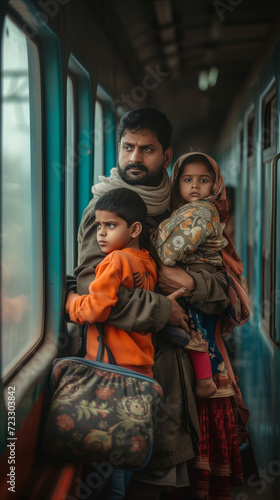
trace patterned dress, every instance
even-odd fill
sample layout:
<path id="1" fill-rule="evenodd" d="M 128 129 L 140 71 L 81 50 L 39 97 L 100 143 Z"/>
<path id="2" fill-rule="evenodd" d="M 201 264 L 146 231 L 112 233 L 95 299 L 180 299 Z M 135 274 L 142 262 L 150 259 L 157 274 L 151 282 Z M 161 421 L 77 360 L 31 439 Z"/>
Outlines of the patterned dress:
<path id="1" fill-rule="evenodd" d="M 190 476 L 192 488 L 192 496 L 194 500 L 214 499 L 229 500 L 232 484 L 239 485 L 243 480 L 238 438 L 234 413 L 236 411 L 235 392 L 227 371 L 223 358 L 217 347 L 215 340 L 216 327 L 218 316 L 214 315 L 207 316 L 200 313 L 186 303 L 186 312 L 191 316 L 194 330 L 199 331 L 200 339 L 206 342 L 211 363 L 212 373 L 218 388 L 215 394 L 211 398 L 199 400 L 197 404 L 200 424 L 200 451 L 190 464 Z M 227 246 L 228 242 L 223 233 L 218 212 L 214 204 L 206 200 L 200 200 L 181 207 L 173 212 L 170 218 L 162 222 L 157 230 L 151 231 L 151 241 L 158 255 L 163 263 L 168 266 L 173 266 L 179 263 L 185 264 L 184 268 L 188 271 L 188 265 L 206 263 L 218 267 L 224 266 L 221 250 Z M 193 345 L 194 350 L 199 350 Z"/>
<path id="2" fill-rule="evenodd" d="M 179 262 L 190 264 L 197 263 L 208 263 L 220 267 L 223 265 L 222 257 L 220 251 L 227 246 L 228 242 L 223 235 L 218 212 L 214 204 L 206 200 L 200 200 L 185 205 L 174 211 L 170 217 L 162 222 L 157 229 L 151 230 L 151 241 L 158 255 L 163 263 L 168 266 L 173 266 Z"/>
<path id="3" fill-rule="evenodd" d="M 221 267 L 223 263 L 220 251 L 228 245 L 227 240 L 223 236 L 218 212 L 213 203 L 205 200 L 200 200 L 185 205 L 174 211 L 170 217 L 162 222 L 157 229 L 151 230 L 151 241 L 161 261 L 167 266 L 173 266 L 178 263 L 189 264 L 210 264 L 216 267 Z M 207 327 L 206 321 L 210 321 L 211 328 L 217 319 L 212 317 L 204 318 L 202 314 L 198 314 L 191 306 L 186 303 L 185 308 L 190 318 L 192 318 L 193 328 L 196 332 L 189 341 L 187 348 L 192 351 L 209 352 L 213 371 L 214 365 L 214 359 L 213 350 L 217 356 L 219 351 L 215 348 L 214 337 L 211 345 L 211 352 L 208 348 Z M 166 327 L 163 333 L 165 337 L 169 336 Z M 220 358 L 215 364 L 219 364 Z M 216 365 L 214 372 L 217 372 Z"/>

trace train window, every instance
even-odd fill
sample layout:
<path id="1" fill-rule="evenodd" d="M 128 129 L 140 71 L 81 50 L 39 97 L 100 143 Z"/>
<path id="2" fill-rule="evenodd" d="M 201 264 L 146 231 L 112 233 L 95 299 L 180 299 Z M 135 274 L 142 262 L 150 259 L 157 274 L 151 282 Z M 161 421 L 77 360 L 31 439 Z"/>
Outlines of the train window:
<path id="1" fill-rule="evenodd" d="M 276 99 L 276 93 L 275 88 L 264 101 L 263 118 L 263 149 L 266 150 L 271 147 L 275 146 L 276 140 L 275 128 L 274 123 L 275 118 L 277 118 Z"/>
<path id="2" fill-rule="evenodd" d="M 104 119 L 102 105 L 100 101 L 96 101 L 95 107 L 94 138 L 94 184 L 99 182 L 99 175 L 104 174 Z"/>
<path id="3" fill-rule="evenodd" d="M 124 115 L 126 112 L 127 111 L 120 106 L 117 106 L 115 111 L 116 113 L 115 133 L 115 137 L 116 153 L 116 157 L 118 157 L 118 153 L 119 137 L 119 124 L 121 119 Z"/>
<path id="4" fill-rule="evenodd" d="M 245 199 L 244 192 L 245 187 L 244 170 L 244 129 L 242 125 L 238 126 L 237 145 L 237 158 L 239 162 L 238 184 L 240 187 L 240 189 L 236 191 L 236 198 L 237 198 L 235 204 L 235 212 L 238 213 L 238 218 L 240 215 L 245 213 L 244 206 Z M 237 247 L 239 247 L 241 256 L 243 254 L 244 232 L 242 231 L 235 231 L 235 243 Z"/>
<path id="5" fill-rule="evenodd" d="M 255 115 L 253 111 L 248 117 L 247 132 L 247 249 L 246 253 L 247 269 L 247 279 L 249 291 L 253 291 L 253 262 L 254 242 L 255 214 L 254 209 L 255 195 L 254 191 L 255 167 L 254 163 L 255 139 L 254 135 L 255 124 L 254 126 L 255 119 Z"/>
<path id="6" fill-rule="evenodd" d="M 91 197 L 91 190 L 93 176 L 92 171 L 93 156 L 92 152 L 93 144 L 93 112 L 92 107 L 91 84 L 89 74 L 76 58 L 71 54 L 69 58 L 68 68 L 67 89 L 67 157 L 66 182 L 66 241 L 67 245 L 66 252 L 66 269 L 69 274 L 73 274 L 73 270 L 76 266 L 77 262 L 77 238 L 78 226 L 85 208 L 89 202 Z"/>
<path id="7" fill-rule="evenodd" d="M 262 328 L 265 333 L 269 334 L 269 319 L 271 310 L 270 301 L 270 282 L 271 242 L 271 219 L 272 215 L 271 210 L 272 179 L 271 170 L 271 162 L 276 153 L 276 127 L 274 127 L 274 123 L 276 112 L 276 90 L 274 86 L 263 100 L 262 113 L 262 129 L 263 133 L 262 142 L 262 226 L 261 249 L 261 308 Z"/>
<path id="8" fill-rule="evenodd" d="M 244 132 L 243 125 L 240 129 L 239 134 L 239 156 L 240 168 L 242 171 L 243 161 L 244 153 L 243 155 L 244 147 L 243 149 L 244 143 Z"/>
<path id="9" fill-rule="evenodd" d="M 115 134 L 115 119 L 113 102 L 111 100 L 107 102 L 105 109 L 105 138 L 106 136 L 105 145 L 105 149 L 106 153 L 105 158 L 105 175 L 109 175 L 112 168 L 116 166 L 117 156 L 116 143 L 117 145 Z"/>
<path id="10" fill-rule="evenodd" d="M 76 135 L 75 134 L 76 117 L 75 110 L 75 102 L 74 81 L 69 75 L 67 81 L 67 125 L 66 148 L 66 273 L 73 275 L 73 270 L 76 265 L 75 255 L 76 239 L 75 211 L 76 205 L 76 184 L 75 173 L 76 157 L 75 152 L 76 148 L 75 139 Z"/>
<path id="11" fill-rule="evenodd" d="M 1 48 L 2 56 L 1 79 L 1 334 L 2 376 L 6 376 L 26 355 L 42 336 L 43 301 L 40 291 L 43 287 L 42 215 L 41 140 L 41 124 L 40 69 L 38 51 L 35 43 L 7 16 L 4 22 Z"/>
<path id="12" fill-rule="evenodd" d="M 255 147 L 255 117 L 254 113 L 251 113 L 248 120 L 248 129 L 247 127 L 248 134 L 247 153 L 248 159 L 252 160 L 253 162 Z"/>
<path id="13" fill-rule="evenodd" d="M 94 183 L 99 182 L 99 175 L 109 175 L 112 168 L 116 165 L 115 134 L 114 103 L 111 98 L 103 88 L 98 84 L 97 93 L 97 98 L 95 110 L 95 131 L 94 138 L 95 136 L 94 147 Z"/>

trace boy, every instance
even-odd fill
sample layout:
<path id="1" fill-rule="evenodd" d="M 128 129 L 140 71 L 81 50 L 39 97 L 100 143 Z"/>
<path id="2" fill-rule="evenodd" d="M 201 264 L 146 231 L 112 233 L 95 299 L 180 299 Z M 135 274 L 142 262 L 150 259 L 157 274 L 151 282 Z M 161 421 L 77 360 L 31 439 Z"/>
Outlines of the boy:
<path id="1" fill-rule="evenodd" d="M 156 283 L 156 264 L 150 256 L 148 250 L 140 249 L 139 242 L 139 237 L 146 220 L 147 210 L 145 203 L 137 193 L 127 188 L 117 188 L 109 191 L 98 199 L 95 208 L 95 224 L 97 228 L 97 240 L 102 252 L 107 255 L 95 270 L 95 278 L 89 286 L 89 295 L 79 295 L 73 292 L 69 292 L 66 304 L 66 309 L 72 321 L 80 324 L 89 323 L 87 338 L 87 358 L 95 361 L 98 347 L 98 333 L 94 322 L 105 322 L 103 335 L 105 344 L 109 347 L 115 359 L 117 365 L 133 370 L 152 377 L 152 368 L 154 360 L 154 350 L 151 338 L 151 333 L 141 332 L 129 332 L 108 324 L 106 320 L 110 314 L 112 308 L 118 301 L 118 292 L 121 285 L 127 288 L 140 288 L 153 291 Z M 105 356 L 105 363 L 109 360 Z"/>

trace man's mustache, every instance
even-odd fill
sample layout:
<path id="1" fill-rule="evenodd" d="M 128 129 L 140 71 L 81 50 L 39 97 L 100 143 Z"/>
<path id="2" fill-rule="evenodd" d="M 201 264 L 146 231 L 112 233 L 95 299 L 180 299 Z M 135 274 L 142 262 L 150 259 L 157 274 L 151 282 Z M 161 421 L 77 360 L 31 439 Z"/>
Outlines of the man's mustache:
<path id="1" fill-rule="evenodd" d="M 148 172 L 148 169 L 143 165 L 141 164 L 137 164 L 131 163 L 125 167 L 125 172 L 132 169 L 136 169 L 135 168 L 142 171 L 147 172 Z"/>

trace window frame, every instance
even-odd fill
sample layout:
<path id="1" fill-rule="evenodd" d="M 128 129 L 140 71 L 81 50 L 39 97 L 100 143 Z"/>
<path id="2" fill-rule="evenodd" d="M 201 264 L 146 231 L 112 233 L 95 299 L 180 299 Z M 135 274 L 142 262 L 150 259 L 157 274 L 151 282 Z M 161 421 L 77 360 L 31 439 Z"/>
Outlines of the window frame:
<path id="1" fill-rule="evenodd" d="M 277 109 L 276 103 L 277 93 L 276 84 L 274 81 L 262 96 L 261 103 L 261 123 L 262 131 L 266 132 L 269 126 L 269 141 L 266 135 L 262 137 L 261 162 L 261 189 L 262 209 L 261 218 L 260 261 L 260 306 L 261 329 L 268 339 L 270 335 L 270 326 L 272 310 L 271 298 L 271 257 L 272 253 L 271 244 L 271 239 L 264 245 L 265 228 L 271 228 L 272 218 L 273 218 L 272 209 L 272 198 L 273 180 L 271 176 L 272 161 L 276 154 L 276 145 L 277 139 L 276 134 L 277 126 L 273 135 L 272 118 L 272 112 Z M 270 186 L 267 186 L 267 175 L 270 175 Z M 270 106 L 274 99 L 275 107 Z M 267 206 L 266 200 L 270 206 Z"/>
<path id="2" fill-rule="evenodd" d="M 104 115 L 102 102 L 98 97 L 95 103 L 94 126 L 94 150 L 93 173 L 93 183 L 95 184 L 99 182 L 99 176 L 104 175 L 105 171 L 105 144 L 104 121 Z M 102 124 L 99 126 L 98 120 L 101 120 Z"/>
<path id="3" fill-rule="evenodd" d="M 77 207 L 74 231 L 77 232 L 82 215 L 91 198 L 91 193 L 90 189 L 92 185 L 93 179 L 92 171 L 93 169 L 93 119 L 92 96 L 92 90 L 90 76 L 86 69 L 71 52 L 68 61 L 68 72 L 74 80 L 74 85 L 76 96 L 75 109 L 76 107 L 76 151 L 74 152 L 75 162 L 77 166 Z"/>
<path id="4" fill-rule="evenodd" d="M 254 236 L 252 236 L 252 242 L 249 237 L 250 217 L 254 212 L 252 206 L 254 202 L 254 197 L 251 197 L 250 186 L 252 186 L 250 179 L 256 170 L 255 160 L 256 140 L 255 132 L 256 126 L 256 115 L 255 108 L 253 105 L 248 112 L 246 123 L 245 122 L 246 132 L 245 141 L 245 150 L 246 154 L 245 156 L 247 177 L 246 180 L 246 202 L 247 216 L 246 218 L 247 238 L 245 238 L 246 244 L 246 277 L 248 285 L 250 299 L 252 299 L 251 295 L 254 288 L 253 269 L 254 261 L 253 257 L 254 249 Z"/>
<path id="5" fill-rule="evenodd" d="M 103 168 L 99 170 L 103 171 L 102 175 L 108 176 L 112 168 L 116 166 L 117 154 L 116 144 L 115 129 L 116 131 L 115 122 L 115 106 L 114 102 L 108 93 L 98 83 L 96 94 L 96 102 L 99 102 L 102 108 L 103 114 L 103 155 L 104 161 Z M 95 168 L 95 165 L 92 167 Z"/>
<path id="6" fill-rule="evenodd" d="M 240 122 L 237 128 L 237 136 L 236 134 L 237 142 L 236 151 L 240 152 L 239 153 L 239 173 L 237 183 L 241 188 L 236 190 L 235 210 L 237 218 L 241 218 L 241 214 L 244 214 L 245 198 L 244 194 L 246 185 L 244 176 L 245 172 L 244 167 L 244 126 L 243 122 Z M 237 226 L 235 229 L 235 244 L 237 248 L 239 248 L 240 255 L 244 254 L 243 253 L 244 230 L 240 230 Z"/>
<path id="7" fill-rule="evenodd" d="M 71 152 L 71 166 L 74 170 L 72 180 L 73 205 L 71 209 L 72 214 L 70 227 L 72 232 L 71 236 L 67 241 L 67 219 L 68 215 L 67 170 L 66 167 L 65 192 L 65 250 L 67 266 L 67 253 L 69 248 L 68 243 L 70 238 L 72 247 L 70 252 L 72 255 L 72 269 L 68 269 L 68 273 L 72 274 L 77 264 L 78 255 L 77 240 L 77 235 L 80 221 L 84 210 L 91 198 L 91 188 L 93 179 L 92 175 L 93 153 L 93 137 L 92 100 L 91 83 L 89 73 L 71 52 L 68 62 L 67 81 L 70 77 L 73 87 L 73 108 L 75 116 L 73 143 L 73 148 Z M 69 150 L 66 136 L 66 157 L 69 153 Z M 66 112 L 66 134 L 68 129 L 67 116 Z"/>
<path id="8" fill-rule="evenodd" d="M 36 386 L 36 391 L 39 395 L 45 384 L 51 364 L 58 352 L 59 342 L 59 335 L 63 326 L 63 318 L 61 314 L 61 299 L 64 285 L 63 274 L 63 264 L 64 260 L 62 243 L 63 231 L 63 198 L 64 184 L 62 175 L 64 163 L 64 150 L 63 146 L 64 128 L 63 111 L 62 64 L 61 49 L 59 39 L 46 23 L 39 26 L 35 24 L 36 6 L 31 6 L 29 11 L 24 12 L 24 17 L 13 10 L 8 9 L 6 14 L 25 31 L 39 47 L 40 72 L 43 76 L 41 89 L 42 115 L 42 180 L 43 214 L 42 220 L 43 234 L 42 242 L 44 250 L 43 259 L 43 274 L 42 300 L 44 315 L 43 335 L 39 342 L 32 347 L 18 366 L 5 377 L 0 379 L 5 394 L 9 385 L 15 386 L 17 393 L 17 406 L 18 410 L 17 427 L 19 428 L 31 407 L 26 401 L 26 395 Z M 55 209 L 53 205 L 54 199 L 56 204 Z"/>

